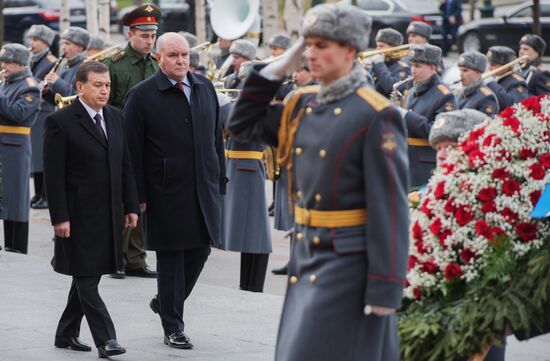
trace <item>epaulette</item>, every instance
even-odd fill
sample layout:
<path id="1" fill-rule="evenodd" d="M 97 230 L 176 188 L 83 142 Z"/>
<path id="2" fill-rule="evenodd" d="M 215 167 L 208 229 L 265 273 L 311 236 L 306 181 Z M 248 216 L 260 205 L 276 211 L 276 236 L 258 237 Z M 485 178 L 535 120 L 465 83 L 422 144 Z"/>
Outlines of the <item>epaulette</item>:
<path id="1" fill-rule="evenodd" d="M 518 74 L 514 73 L 513 75 L 512 73 L 513 78 L 519 81 L 524 81 L 524 78 L 522 77 Z"/>
<path id="2" fill-rule="evenodd" d="M 57 60 L 57 58 L 52 54 L 48 54 L 50 55 L 47 55 L 46 59 L 51 63 L 55 63 Z"/>
<path id="3" fill-rule="evenodd" d="M 368 87 L 360 87 L 356 92 L 358 96 L 362 98 L 372 107 L 377 111 L 380 111 L 390 106 L 391 104 L 389 100 L 374 90 Z"/>
<path id="4" fill-rule="evenodd" d="M 409 68 L 409 64 L 406 63 L 406 62 L 399 60 L 401 61 L 398 61 L 399 64 L 404 67 Z"/>
<path id="5" fill-rule="evenodd" d="M 126 56 L 126 54 L 125 50 L 121 50 L 121 51 L 115 54 L 110 58 L 113 63 L 117 62 Z"/>
<path id="6" fill-rule="evenodd" d="M 318 93 L 320 90 L 320 86 L 318 85 L 311 85 L 309 86 L 301 87 L 291 92 L 284 98 L 283 102 L 285 105 L 289 103 L 290 99 L 296 97 L 296 98 L 300 98 L 302 94 Z"/>
<path id="7" fill-rule="evenodd" d="M 28 77 L 25 79 L 28 86 L 31 87 L 36 87 L 37 85 L 36 81 L 31 77 Z"/>
<path id="8" fill-rule="evenodd" d="M 484 86 L 483 86 L 479 88 L 482 93 L 486 96 L 489 96 L 493 94 L 491 90 L 488 88 Z"/>
<path id="9" fill-rule="evenodd" d="M 437 88 L 443 95 L 447 95 L 450 94 L 450 90 L 447 86 L 443 84 L 439 84 L 438 86 L 437 84 Z"/>

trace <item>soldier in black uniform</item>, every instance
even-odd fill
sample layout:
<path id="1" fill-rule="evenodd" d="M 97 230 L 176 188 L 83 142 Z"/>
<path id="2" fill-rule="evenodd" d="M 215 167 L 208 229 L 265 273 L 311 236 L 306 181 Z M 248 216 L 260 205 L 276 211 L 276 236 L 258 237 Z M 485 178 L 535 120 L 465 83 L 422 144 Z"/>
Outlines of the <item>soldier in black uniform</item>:
<path id="1" fill-rule="evenodd" d="M 256 46 L 251 42 L 247 40 L 243 39 L 239 39 L 234 41 L 231 45 L 230 49 L 230 53 L 232 57 L 232 67 L 234 72 L 228 76 L 224 83 L 224 87 L 228 89 L 238 89 L 241 81 L 238 75 L 241 64 L 247 61 L 253 60 L 256 54 Z"/>
<path id="2" fill-rule="evenodd" d="M 407 63 L 399 59 L 394 59 L 390 57 L 382 55 L 378 55 L 372 57 L 367 60 L 367 64 L 372 63 L 371 73 L 373 77 L 376 91 L 385 96 L 389 97 L 395 83 L 405 79 L 410 75 L 410 69 Z M 397 31 L 391 28 L 386 28 L 378 31 L 376 38 L 376 49 L 379 50 L 398 46 L 403 44 L 403 36 Z"/>
<path id="3" fill-rule="evenodd" d="M 412 66 L 413 85 L 410 89 L 406 89 L 403 94 L 403 100 L 404 108 L 400 108 L 408 129 L 408 149 L 411 177 L 411 187 L 419 187 L 427 182 L 435 165 L 435 152 L 431 147 L 428 141 L 430 130 L 436 116 L 440 113 L 450 111 L 457 108 L 456 100 L 449 87 L 442 82 L 437 72 L 437 66 L 441 57 L 441 48 L 428 44 L 413 45 L 409 53 Z"/>
<path id="4" fill-rule="evenodd" d="M 0 157 L 2 168 L 2 198 L 0 202 L 0 219 L 4 219 L 4 234 L 5 250 L 8 251 L 26 254 L 28 249 L 29 214 L 29 181 L 31 166 L 31 150 L 30 137 L 31 127 L 35 120 L 40 108 L 40 91 L 29 68 L 29 60 L 30 54 L 27 48 L 20 44 L 5 44 L 0 51 L 0 62 L 5 74 L 5 80 L 0 88 Z"/>
<path id="5" fill-rule="evenodd" d="M 497 98 L 493 91 L 483 84 L 482 73 L 486 70 L 488 61 L 487 56 L 476 51 L 464 52 L 459 56 L 457 64 L 459 65 L 462 87 L 458 93 L 457 101 L 460 109 L 468 108 L 478 110 L 486 114 L 490 117 L 498 113 L 500 109 Z"/>
<path id="6" fill-rule="evenodd" d="M 520 44 L 519 56 L 529 56 L 529 62 L 522 75 L 526 80 L 528 87 L 529 95 L 535 95 L 546 94 L 550 93 L 550 72 L 543 67 L 542 62 L 542 56 L 545 52 L 547 46 L 545 41 L 539 36 L 532 34 L 528 34 L 521 37 Z"/>
<path id="7" fill-rule="evenodd" d="M 42 100 L 40 112 L 31 130 L 31 144 L 32 150 L 31 157 L 31 170 L 33 179 L 35 195 L 31 199 L 31 208 L 38 209 L 44 209 L 48 207 L 47 198 L 43 181 L 43 139 L 44 119 L 55 109 L 54 105 Z M 55 37 L 55 31 L 44 25 L 32 25 L 28 32 L 29 44 L 32 53 L 30 63 L 30 68 L 36 81 L 41 82 L 45 76 L 53 67 L 57 59 L 51 52 L 50 49 Z"/>
<path id="8" fill-rule="evenodd" d="M 497 97 L 500 109 L 503 109 L 514 104 L 519 102 L 528 97 L 527 86 L 522 76 L 509 69 L 503 74 L 495 74 L 486 84 L 494 93 Z M 503 46 L 493 46 L 488 51 L 487 55 L 489 63 L 489 71 L 493 71 L 501 66 L 509 63 L 517 59 L 515 52 L 511 48 Z"/>
<path id="9" fill-rule="evenodd" d="M 357 53 L 367 48 L 371 19 L 357 8 L 342 4 L 323 4 L 309 10 L 303 22 L 303 37 L 281 59 L 264 67 L 256 66 L 246 81 L 229 123 L 229 131 L 236 141 L 261 141 L 279 147 L 279 163 L 288 169 L 290 197 L 294 200 L 295 240 L 289 270 L 289 281 L 276 349 L 276 361 L 348 361 L 368 358 L 369 361 L 394 361 L 400 359 L 394 310 L 400 306 L 407 262 L 408 212 L 406 193 L 408 188 L 408 168 L 406 152 L 406 127 L 396 108 L 385 98 L 366 85 L 365 69 L 356 59 Z M 308 45 L 307 59 L 313 76 L 319 80 L 320 86 L 300 88 L 290 97 L 286 105 L 269 104 L 285 77 L 300 66 L 302 53 Z"/>

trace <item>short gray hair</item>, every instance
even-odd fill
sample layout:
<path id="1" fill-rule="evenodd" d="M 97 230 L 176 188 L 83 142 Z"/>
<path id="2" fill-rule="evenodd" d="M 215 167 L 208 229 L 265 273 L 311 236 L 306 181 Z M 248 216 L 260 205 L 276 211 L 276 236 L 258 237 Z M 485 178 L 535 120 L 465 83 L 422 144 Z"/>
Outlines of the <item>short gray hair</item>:
<path id="1" fill-rule="evenodd" d="M 160 53 L 166 41 L 173 39 L 179 39 L 183 40 L 189 47 L 189 44 L 186 38 L 180 34 L 173 32 L 167 32 L 157 38 L 156 47 L 156 51 Z"/>

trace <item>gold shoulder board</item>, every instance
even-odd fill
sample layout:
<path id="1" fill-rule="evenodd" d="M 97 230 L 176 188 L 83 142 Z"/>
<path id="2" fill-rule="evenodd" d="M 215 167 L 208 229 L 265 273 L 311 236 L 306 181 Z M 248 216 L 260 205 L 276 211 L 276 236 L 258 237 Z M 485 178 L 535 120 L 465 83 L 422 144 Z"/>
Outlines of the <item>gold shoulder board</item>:
<path id="1" fill-rule="evenodd" d="M 490 96 L 492 94 L 491 90 L 484 86 L 482 86 L 481 88 L 480 86 L 480 91 L 486 96 Z"/>
<path id="2" fill-rule="evenodd" d="M 125 57 L 126 54 L 124 50 L 121 51 L 115 54 L 111 57 L 111 60 L 114 64 L 114 62 L 118 62 L 120 60 Z"/>
<path id="3" fill-rule="evenodd" d="M 28 86 L 31 87 L 36 87 L 37 85 L 36 81 L 31 77 L 27 77 L 26 80 Z"/>
<path id="4" fill-rule="evenodd" d="M 356 90 L 357 95 L 364 99 L 365 101 L 377 111 L 380 111 L 390 106 L 390 101 L 386 98 L 374 90 L 370 88 L 366 87 L 362 87 Z"/>
<path id="5" fill-rule="evenodd" d="M 307 86 L 299 88 L 291 92 L 287 95 L 283 101 L 283 104 L 287 105 L 293 97 L 294 98 L 300 98 L 302 94 L 317 93 L 318 93 L 320 89 L 320 85 L 310 85 L 312 86 Z M 297 99 L 294 100 L 297 101 Z"/>
<path id="6" fill-rule="evenodd" d="M 53 54 L 49 54 L 47 57 L 47 59 L 50 63 L 54 63 L 58 60 L 57 59 Z"/>
<path id="7" fill-rule="evenodd" d="M 450 92 L 449 88 L 445 85 L 443 84 L 439 84 L 437 87 L 437 88 L 442 94 L 446 95 L 450 94 Z"/>

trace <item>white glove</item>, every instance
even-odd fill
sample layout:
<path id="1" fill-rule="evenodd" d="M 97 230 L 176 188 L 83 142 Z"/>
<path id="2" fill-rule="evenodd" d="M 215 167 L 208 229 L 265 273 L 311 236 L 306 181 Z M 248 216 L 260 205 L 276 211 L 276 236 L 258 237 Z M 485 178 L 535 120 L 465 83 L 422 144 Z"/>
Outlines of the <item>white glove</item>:
<path id="1" fill-rule="evenodd" d="M 385 316 L 393 314 L 396 310 L 392 308 L 383 307 L 379 306 L 366 305 L 364 309 L 364 311 L 365 315 L 376 314 L 374 315 L 381 316 Z"/>
<path id="2" fill-rule="evenodd" d="M 304 38 L 300 37 L 295 44 L 282 55 L 281 58 L 274 61 L 263 68 L 260 72 L 262 76 L 272 81 L 282 81 L 285 77 L 290 75 L 301 67 L 302 63 L 302 56 L 306 46 Z"/>
<path id="3" fill-rule="evenodd" d="M 368 67 L 369 66 L 371 66 L 375 64 L 383 63 L 385 60 L 385 55 L 383 54 L 380 54 L 366 58 L 363 64 Z"/>

